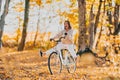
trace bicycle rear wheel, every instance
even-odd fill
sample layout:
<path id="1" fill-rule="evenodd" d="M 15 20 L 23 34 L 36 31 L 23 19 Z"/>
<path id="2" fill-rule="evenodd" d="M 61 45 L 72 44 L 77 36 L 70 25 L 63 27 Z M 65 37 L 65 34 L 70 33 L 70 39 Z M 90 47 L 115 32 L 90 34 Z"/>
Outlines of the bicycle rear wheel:
<path id="1" fill-rule="evenodd" d="M 59 56 L 56 52 L 52 52 L 54 53 L 51 53 L 48 59 L 48 66 L 51 76 L 53 74 L 57 74 L 61 72 L 62 68 L 62 65 L 61 60 Z"/>
<path id="2" fill-rule="evenodd" d="M 70 54 L 68 57 L 67 69 L 69 73 L 74 73 L 76 69 L 76 62 L 72 56 Z"/>

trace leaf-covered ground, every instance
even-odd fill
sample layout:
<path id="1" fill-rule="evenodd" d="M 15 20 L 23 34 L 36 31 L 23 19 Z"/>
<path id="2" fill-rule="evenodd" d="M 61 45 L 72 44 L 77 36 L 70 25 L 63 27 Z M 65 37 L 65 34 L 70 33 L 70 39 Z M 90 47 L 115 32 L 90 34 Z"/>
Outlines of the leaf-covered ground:
<path id="1" fill-rule="evenodd" d="M 100 67 L 97 66 L 93 63 L 86 64 L 89 62 L 87 61 L 82 60 L 83 58 L 78 57 L 77 62 L 77 67 L 76 72 L 72 74 L 68 73 L 66 69 L 64 68 L 60 74 L 52 75 L 51 76 L 48 70 L 47 61 L 48 56 L 45 56 L 41 58 L 38 53 L 38 50 L 33 50 L 35 51 L 31 51 L 15 52 L 7 52 L 1 51 L 0 60 L 0 80 L 120 80 L 120 70 L 119 65 L 117 66 L 112 65 L 108 66 L 104 66 Z"/>

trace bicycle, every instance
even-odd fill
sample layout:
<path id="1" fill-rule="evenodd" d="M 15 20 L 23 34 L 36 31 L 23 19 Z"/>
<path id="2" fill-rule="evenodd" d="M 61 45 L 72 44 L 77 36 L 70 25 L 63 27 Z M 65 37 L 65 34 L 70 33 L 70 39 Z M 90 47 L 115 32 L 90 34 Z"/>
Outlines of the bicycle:
<path id="1" fill-rule="evenodd" d="M 56 47 L 54 47 L 54 49 L 55 51 L 50 54 L 48 60 L 48 68 L 50 72 L 51 76 L 53 74 L 61 73 L 61 72 L 63 68 L 64 65 L 69 73 L 74 73 L 76 69 L 76 61 L 75 60 L 67 49 L 63 49 L 62 48 L 61 53 L 60 55 L 56 49 Z M 58 40 L 54 40 L 55 39 L 49 40 L 52 41 L 52 40 L 56 42 L 57 42 L 57 45 L 60 41 L 61 43 L 61 39 L 66 37 L 62 37 Z M 67 35 L 66 32 L 65 35 Z"/>

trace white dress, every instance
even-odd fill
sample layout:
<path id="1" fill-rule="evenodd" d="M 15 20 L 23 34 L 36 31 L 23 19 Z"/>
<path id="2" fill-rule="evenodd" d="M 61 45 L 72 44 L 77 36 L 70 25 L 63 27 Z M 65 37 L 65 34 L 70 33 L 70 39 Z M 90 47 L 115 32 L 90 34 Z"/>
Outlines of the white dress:
<path id="1" fill-rule="evenodd" d="M 66 34 L 67 32 L 66 39 L 59 43 L 54 47 L 50 49 L 45 52 L 46 54 L 50 54 L 55 51 L 57 50 L 58 53 L 61 54 L 61 50 L 63 49 L 67 49 L 74 58 L 78 57 L 77 56 L 75 50 L 75 45 L 73 43 L 73 31 L 71 28 L 69 31 L 63 30 L 54 37 L 55 38 L 60 38 L 61 36 L 65 36 L 65 32 Z"/>

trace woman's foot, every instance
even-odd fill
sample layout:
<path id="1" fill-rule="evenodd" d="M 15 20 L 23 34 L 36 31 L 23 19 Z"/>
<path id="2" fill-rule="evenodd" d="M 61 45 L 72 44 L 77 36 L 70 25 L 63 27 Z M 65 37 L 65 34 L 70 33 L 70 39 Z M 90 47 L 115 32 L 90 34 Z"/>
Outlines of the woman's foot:
<path id="1" fill-rule="evenodd" d="M 40 57 L 45 56 L 46 53 L 41 51 L 40 49 L 39 55 L 42 56 Z"/>
<path id="2" fill-rule="evenodd" d="M 43 55 L 43 51 L 42 53 L 41 49 L 39 53 L 42 58 Z"/>

